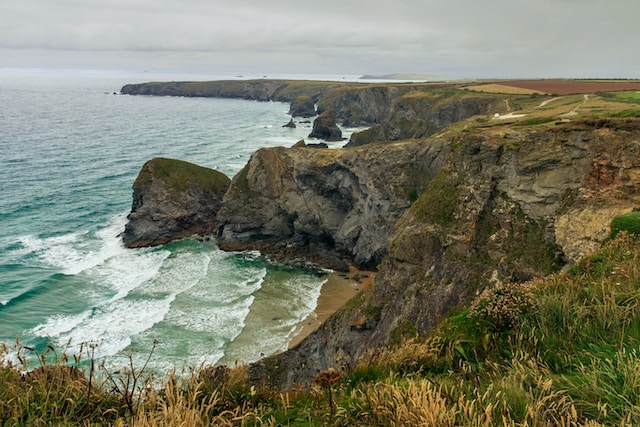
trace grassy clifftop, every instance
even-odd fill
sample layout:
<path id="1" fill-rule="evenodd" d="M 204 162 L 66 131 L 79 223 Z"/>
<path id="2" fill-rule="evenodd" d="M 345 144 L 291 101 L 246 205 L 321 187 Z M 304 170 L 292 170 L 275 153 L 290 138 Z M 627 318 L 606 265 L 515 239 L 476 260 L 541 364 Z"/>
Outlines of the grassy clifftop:
<path id="1" fill-rule="evenodd" d="M 231 180 L 221 172 L 187 162 L 181 160 L 164 158 L 155 158 L 145 163 L 134 183 L 134 188 L 148 184 L 157 179 L 162 181 L 167 189 L 177 191 L 186 191 L 190 186 L 196 185 L 217 195 L 222 196 L 226 191 Z"/>

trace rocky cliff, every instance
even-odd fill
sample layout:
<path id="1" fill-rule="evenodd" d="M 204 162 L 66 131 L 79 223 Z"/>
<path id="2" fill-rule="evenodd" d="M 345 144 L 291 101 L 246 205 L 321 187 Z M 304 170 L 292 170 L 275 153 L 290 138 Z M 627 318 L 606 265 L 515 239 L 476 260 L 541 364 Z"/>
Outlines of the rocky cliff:
<path id="1" fill-rule="evenodd" d="M 530 116 L 511 126 L 487 115 L 517 108 L 512 98 L 507 103 L 504 96 L 469 93 L 452 85 L 421 87 L 414 85 L 393 85 L 386 88 L 368 85 L 324 91 L 318 110 L 332 109 L 351 124 L 377 123 L 362 140 L 369 144 L 334 150 L 307 148 L 302 142 L 291 148 L 271 148 L 257 151 L 243 170 L 234 177 L 217 214 L 218 241 L 223 249 L 257 249 L 270 256 L 302 265 L 317 263 L 337 269 L 346 269 L 347 263 L 379 269 L 374 283 L 321 326 L 319 330 L 293 349 L 251 365 L 250 371 L 253 382 L 286 385 L 309 381 L 322 369 L 347 367 L 367 351 L 397 343 L 404 337 L 427 334 L 450 311 L 493 283 L 527 281 L 558 270 L 596 249 L 607 235 L 613 216 L 640 207 L 640 119 L 567 119 L 567 114 L 534 113 L 547 104 L 534 98 L 527 99 Z M 480 114 L 443 133 L 439 131 L 455 121 Z M 411 138 L 395 142 L 371 141 Z"/>
<path id="2" fill-rule="evenodd" d="M 137 247 L 159 245 L 174 240 L 194 235 L 214 235 L 217 227 L 216 216 L 223 196 L 231 181 L 222 173 L 186 162 L 172 159 L 156 158 L 145 163 L 133 185 L 133 204 L 122 238 L 126 247 Z"/>
<path id="3" fill-rule="evenodd" d="M 218 214 L 220 247 L 229 250 L 256 249 L 281 259 L 296 260 L 301 263 L 310 262 L 341 270 L 346 269 L 345 261 L 363 267 L 377 265 L 386 255 L 386 241 L 396 221 L 411 203 L 411 197 L 423 188 L 436 173 L 450 148 L 446 141 L 433 141 L 422 144 L 406 143 L 380 144 L 346 150 L 295 148 L 273 148 L 261 149 L 253 155 L 245 168 L 234 177 Z"/>
<path id="4" fill-rule="evenodd" d="M 431 169 L 418 198 L 395 223 L 386 245 L 386 254 L 372 287 L 353 300 L 296 348 L 252 365 L 251 374 L 255 383 L 290 384 L 308 381 L 323 369 L 347 367 L 366 351 L 394 344 L 404 337 L 427 334 L 447 312 L 492 283 L 530 280 L 557 270 L 597 247 L 606 236 L 613 216 L 640 206 L 640 122 L 603 120 L 564 124 L 540 130 L 523 130 L 518 132 L 463 134 L 448 140 L 434 139 L 399 144 L 395 150 L 416 150 L 415 146 L 439 147 L 438 168 Z"/>
<path id="5" fill-rule="evenodd" d="M 309 135 L 310 138 L 322 139 L 326 141 L 338 141 L 342 140 L 342 132 L 336 123 L 336 118 L 335 113 L 331 110 L 324 110 L 314 121 L 312 131 Z"/>
<path id="6" fill-rule="evenodd" d="M 386 111 L 377 111 L 378 116 L 373 126 L 363 131 L 355 133 L 351 136 L 348 146 L 354 146 L 366 144 L 375 141 L 391 141 L 414 138 L 423 138 L 431 136 L 456 123 L 473 116 L 480 115 L 492 115 L 497 112 L 501 113 L 505 111 L 506 105 L 504 96 L 490 95 L 470 92 L 454 87 L 429 87 L 416 88 L 401 95 L 390 96 L 393 101 L 388 103 Z"/>
<path id="7" fill-rule="evenodd" d="M 315 103 L 330 88 L 342 85 L 342 83 L 336 82 L 277 80 L 230 80 L 195 82 L 155 82 L 135 84 L 127 84 L 120 89 L 121 94 L 134 95 L 169 96 L 231 98 L 264 101 L 293 102 L 297 97 L 306 97 Z"/>

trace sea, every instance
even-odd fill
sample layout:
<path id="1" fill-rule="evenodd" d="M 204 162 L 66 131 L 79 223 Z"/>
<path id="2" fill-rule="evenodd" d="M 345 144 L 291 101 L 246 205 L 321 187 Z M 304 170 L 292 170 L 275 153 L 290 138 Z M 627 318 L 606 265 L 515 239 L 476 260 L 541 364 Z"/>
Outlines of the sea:
<path id="1" fill-rule="evenodd" d="M 313 312 L 326 276 L 269 263 L 256 252 L 222 252 L 213 240 L 186 239 L 153 248 L 125 249 L 120 240 L 132 202 L 132 185 L 144 162 L 155 157 L 176 158 L 218 170 L 232 178 L 260 147 L 291 146 L 301 139 L 310 141 L 311 122 L 301 123 L 294 129 L 282 127 L 289 121 L 288 104 L 229 99 L 133 96 L 118 93 L 123 84 L 153 81 L 176 81 L 282 77 L 319 79 L 319 76 L 239 76 L 231 75 L 89 70 L 0 69 L 0 342 L 9 349 L 5 359 L 21 355 L 36 356 L 41 353 L 74 355 L 84 360 L 91 358 L 115 369 L 131 364 L 141 366 L 149 359 L 148 368 L 159 372 L 206 365 L 248 363 L 286 349 L 300 322 Z M 342 129 L 346 138 L 354 129 Z M 333 80 L 344 76 L 321 76 Z"/>

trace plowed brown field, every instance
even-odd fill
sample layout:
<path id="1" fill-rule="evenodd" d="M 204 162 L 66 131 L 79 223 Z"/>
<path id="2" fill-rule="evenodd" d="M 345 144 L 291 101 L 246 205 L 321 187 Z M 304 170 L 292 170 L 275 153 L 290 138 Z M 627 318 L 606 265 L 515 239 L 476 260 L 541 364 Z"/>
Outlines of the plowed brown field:
<path id="1" fill-rule="evenodd" d="M 495 82 L 501 85 L 527 89 L 538 91 L 549 94 L 566 95 L 575 94 L 633 90 L 640 90 L 640 82 L 610 81 L 588 81 L 553 79 L 547 80 L 516 80 Z"/>

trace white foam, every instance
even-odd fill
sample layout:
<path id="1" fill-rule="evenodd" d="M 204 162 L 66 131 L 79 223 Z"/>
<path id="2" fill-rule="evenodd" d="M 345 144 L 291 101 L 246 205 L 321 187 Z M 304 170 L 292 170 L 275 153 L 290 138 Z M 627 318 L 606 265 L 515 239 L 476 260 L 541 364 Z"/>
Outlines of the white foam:
<path id="1" fill-rule="evenodd" d="M 126 250 L 120 254 L 110 258 L 100 265 L 88 272 L 94 282 L 98 283 L 103 286 L 106 286 L 117 293 L 110 299 L 115 300 L 123 298 L 136 288 L 143 286 L 146 282 L 151 280 L 158 275 L 158 273 L 166 259 L 170 256 L 170 252 L 166 250 L 160 250 L 152 251 L 148 249 L 142 249 L 140 250 Z"/>
<path id="2" fill-rule="evenodd" d="M 230 341 L 237 337 L 244 327 L 244 323 L 247 315 L 254 300 L 254 296 L 249 296 L 233 304 L 218 306 L 210 305 L 206 306 L 188 305 L 179 306 L 176 304 L 167 317 L 166 321 L 174 325 L 190 331 L 199 332 L 212 332 L 217 336 L 226 338 Z"/>
<path id="3" fill-rule="evenodd" d="M 160 299 L 136 299 L 118 300 L 99 308 L 82 313 L 76 316 L 55 316 L 43 324 L 33 328 L 30 332 L 38 336 L 48 336 L 57 341 L 58 345 L 63 345 L 71 340 L 71 345 L 68 351 L 77 355 L 83 343 L 99 343 L 95 356 L 99 357 L 112 356 L 128 347 L 131 343 L 131 337 L 147 330 L 157 323 L 163 320 L 176 296 L 172 294 Z"/>
<path id="4" fill-rule="evenodd" d="M 84 321 L 90 317 L 92 311 L 88 310 L 76 315 L 56 315 L 51 317 L 44 323 L 36 326 L 30 331 L 37 336 L 47 336 L 56 337 L 71 331 Z"/>
<path id="5" fill-rule="evenodd" d="M 75 275 L 99 265 L 108 259 L 121 254 L 126 250 L 123 246 L 118 236 L 119 232 L 123 229 L 126 219 L 126 215 L 122 214 L 112 218 L 107 227 L 96 232 L 94 237 L 88 232 L 75 232 L 62 235 L 41 238 L 33 235 L 26 235 L 18 237 L 18 242 L 22 248 L 15 251 L 13 255 L 22 256 L 34 255 L 44 266 L 59 269 L 61 273 L 68 275 Z"/>
<path id="6" fill-rule="evenodd" d="M 211 261 L 211 256 L 206 253 L 183 252 L 167 257 L 152 279 L 139 288 L 139 292 L 154 293 L 183 293 L 195 286 L 206 276 L 208 267 Z"/>
<path id="7" fill-rule="evenodd" d="M 290 340 L 295 334 L 298 324 L 314 311 L 316 307 L 321 288 L 325 280 L 312 276 L 292 275 L 290 278 L 275 282 L 271 281 L 260 297 L 256 293 L 256 298 L 245 321 L 246 325 L 240 335 L 234 340 L 225 353 L 225 362 L 229 363 L 235 360 L 241 360 L 248 363 L 286 349 Z"/>

